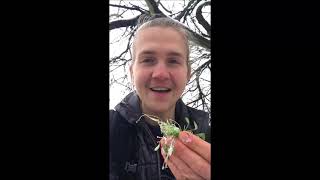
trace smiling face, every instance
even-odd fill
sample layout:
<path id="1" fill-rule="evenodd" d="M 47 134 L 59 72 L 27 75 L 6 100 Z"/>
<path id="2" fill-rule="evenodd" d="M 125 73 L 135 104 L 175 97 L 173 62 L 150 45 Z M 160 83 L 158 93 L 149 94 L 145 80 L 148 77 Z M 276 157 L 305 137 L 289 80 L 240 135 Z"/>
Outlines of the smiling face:
<path id="1" fill-rule="evenodd" d="M 130 69 L 132 80 L 136 88 L 137 93 L 141 101 L 141 106 L 144 113 L 160 116 L 162 118 L 174 118 L 175 104 L 182 94 L 189 79 L 190 73 L 187 66 L 187 52 L 186 41 L 181 33 L 170 27 L 149 27 L 139 31 L 135 40 L 134 47 L 134 62 Z"/>

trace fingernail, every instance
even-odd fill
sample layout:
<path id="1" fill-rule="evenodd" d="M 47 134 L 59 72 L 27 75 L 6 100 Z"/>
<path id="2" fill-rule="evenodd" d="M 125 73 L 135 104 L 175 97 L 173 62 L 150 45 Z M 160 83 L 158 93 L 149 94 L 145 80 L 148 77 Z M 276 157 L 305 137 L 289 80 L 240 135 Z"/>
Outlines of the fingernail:
<path id="1" fill-rule="evenodd" d="M 190 143 L 192 140 L 191 141 L 191 136 L 186 132 L 181 132 L 179 138 L 180 138 L 182 142 L 186 143 Z"/>

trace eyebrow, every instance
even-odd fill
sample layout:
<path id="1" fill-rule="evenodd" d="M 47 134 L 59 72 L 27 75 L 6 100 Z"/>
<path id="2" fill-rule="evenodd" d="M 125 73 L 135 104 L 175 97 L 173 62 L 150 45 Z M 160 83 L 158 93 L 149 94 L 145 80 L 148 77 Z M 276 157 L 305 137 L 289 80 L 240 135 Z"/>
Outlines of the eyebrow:
<path id="1" fill-rule="evenodd" d="M 141 52 L 140 55 L 150 55 L 148 54 L 152 55 L 157 53 L 156 52 L 151 50 L 145 50 Z M 176 56 L 183 57 L 181 53 L 173 51 L 171 51 L 167 54 L 170 56 Z"/>
<path id="2" fill-rule="evenodd" d="M 156 54 L 156 52 L 154 51 L 149 50 L 145 50 L 141 52 L 140 55 L 151 54 Z"/>
<path id="3" fill-rule="evenodd" d="M 169 55 L 172 56 L 176 56 L 183 57 L 181 53 L 177 52 L 169 52 L 168 56 Z"/>

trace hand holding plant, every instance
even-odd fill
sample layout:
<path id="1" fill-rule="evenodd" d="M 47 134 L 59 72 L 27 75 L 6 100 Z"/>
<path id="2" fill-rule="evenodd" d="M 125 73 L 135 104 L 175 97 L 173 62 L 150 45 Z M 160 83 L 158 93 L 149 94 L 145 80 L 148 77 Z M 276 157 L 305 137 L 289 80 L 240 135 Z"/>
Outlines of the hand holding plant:
<path id="1" fill-rule="evenodd" d="M 211 167 L 211 145 L 205 141 L 189 132 L 183 131 L 179 133 L 179 137 L 175 139 L 174 144 L 174 152 L 170 156 L 166 162 L 172 172 L 177 179 L 198 179 L 196 180 L 205 179 L 211 179 L 211 173 L 210 171 Z M 163 138 L 160 142 L 161 146 L 165 146 L 166 142 L 170 144 L 173 141 L 167 141 Z M 165 151 L 163 149 L 161 152 L 164 158 L 167 156 Z"/>
<path id="2" fill-rule="evenodd" d="M 164 163 L 162 169 L 169 167 L 172 172 L 177 179 L 198 179 L 196 180 L 205 179 L 210 179 L 211 177 L 210 166 L 211 168 L 211 145 L 205 141 L 204 142 L 205 137 L 203 133 L 195 135 L 191 132 L 197 129 L 197 125 L 194 121 L 194 129 L 186 131 L 190 123 L 188 118 L 185 119 L 187 123 L 187 127 L 181 128 L 179 124 L 173 120 L 168 119 L 166 122 L 161 121 L 158 117 L 153 116 L 144 114 L 143 116 L 146 116 L 150 119 L 158 123 L 161 131 L 163 135 L 159 144 L 155 149 L 156 152 L 161 146 L 161 153 L 164 159 Z M 136 121 L 138 122 L 142 116 Z"/>

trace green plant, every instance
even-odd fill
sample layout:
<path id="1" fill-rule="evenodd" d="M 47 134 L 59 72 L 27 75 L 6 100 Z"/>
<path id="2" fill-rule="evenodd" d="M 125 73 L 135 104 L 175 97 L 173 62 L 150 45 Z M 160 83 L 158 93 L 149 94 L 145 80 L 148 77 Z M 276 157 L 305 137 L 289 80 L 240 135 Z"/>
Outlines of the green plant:
<path id="1" fill-rule="evenodd" d="M 187 131 L 191 132 L 198 129 L 198 127 L 195 121 L 193 121 L 194 123 L 194 129 L 188 130 L 187 129 L 189 126 L 190 122 L 188 118 L 186 116 L 185 121 L 187 122 L 187 126 L 182 129 L 179 124 L 175 121 L 171 119 L 167 119 L 166 121 L 161 121 L 161 119 L 156 116 L 145 114 L 144 114 L 135 122 L 138 122 L 141 118 L 141 117 L 145 116 L 154 121 L 157 122 L 160 127 L 161 132 L 163 135 L 163 137 L 158 137 L 160 138 L 164 138 L 165 142 L 163 146 L 162 145 L 162 149 L 166 154 L 166 156 L 164 160 L 164 165 L 163 163 L 162 169 L 167 168 L 167 161 L 172 154 L 174 150 L 174 146 L 175 138 L 177 138 L 178 137 L 180 132 L 183 131 Z M 205 140 L 205 134 L 203 133 L 200 133 L 195 135 Z M 160 143 L 155 147 L 154 151 L 157 151 L 160 147 Z M 169 138 L 171 141 L 169 145 L 168 146 L 167 142 Z"/>

